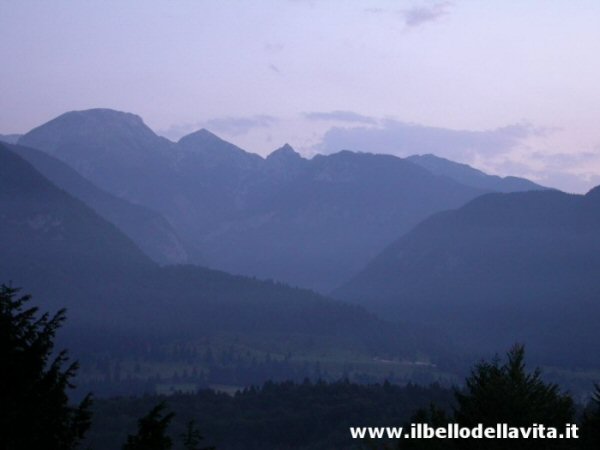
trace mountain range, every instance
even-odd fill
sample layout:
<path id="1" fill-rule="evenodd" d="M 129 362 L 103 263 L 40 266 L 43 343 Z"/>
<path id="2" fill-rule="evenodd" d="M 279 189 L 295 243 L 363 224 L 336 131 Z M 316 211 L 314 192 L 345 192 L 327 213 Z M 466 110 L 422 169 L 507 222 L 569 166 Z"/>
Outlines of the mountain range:
<path id="1" fill-rule="evenodd" d="M 74 348 L 80 342 L 93 342 L 105 351 L 100 343 L 119 336 L 117 345 L 124 346 L 133 338 L 165 343 L 174 341 L 187 342 L 216 334 L 233 333 L 251 349 L 251 336 L 269 336 L 269 348 L 283 348 L 284 343 L 299 339 L 372 355 L 391 355 L 413 357 L 421 346 L 410 331 L 377 318 L 362 308 L 332 300 L 310 291 L 233 275 L 190 265 L 161 267 L 139 250 L 132 240 L 86 205 L 53 184 L 18 154 L 23 150 L 0 145 L 0 278 L 33 294 L 37 304 L 46 312 L 67 308 L 70 329 L 76 330 Z"/>
<path id="2" fill-rule="evenodd" d="M 506 179 L 476 184 L 468 177 L 456 172 L 437 174 L 408 160 L 390 156 L 347 151 L 304 159 L 287 144 L 265 158 L 245 151 L 205 130 L 196 131 L 174 143 L 155 134 L 138 116 L 104 109 L 66 113 L 30 131 L 19 139 L 18 144 L 41 150 L 67 164 L 94 185 L 116 197 L 156 212 L 165 218 L 185 245 L 181 245 L 190 256 L 189 261 L 232 273 L 273 279 L 295 285 L 327 292 L 349 279 L 391 242 L 435 212 L 458 207 L 487 191 L 512 189 Z M 522 182 L 522 188 L 536 189 L 540 186 Z"/>
<path id="3" fill-rule="evenodd" d="M 455 355 L 473 358 L 523 340 L 537 360 L 562 366 L 598 367 L 600 346 L 595 344 L 593 318 L 599 313 L 600 227 L 600 189 L 591 190 L 586 196 L 565 194 L 519 178 L 490 176 L 471 167 L 431 155 L 400 157 L 346 151 L 305 159 L 286 143 L 266 158 L 247 152 L 203 129 L 172 142 L 155 134 L 137 115 L 102 109 L 67 113 L 21 136 L 17 145 L 3 143 L 0 152 L 0 277 L 26 287 L 51 310 L 66 306 L 77 328 L 95 336 L 142 336 L 154 339 L 187 341 L 221 333 L 243 336 L 243 345 L 259 340 L 269 348 L 290 346 L 298 337 L 343 351 L 360 349 L 363 355 L 405 357 Z M 307 289 L 290 287 L 280 282 L 332 293 L 337 301 Z"/>

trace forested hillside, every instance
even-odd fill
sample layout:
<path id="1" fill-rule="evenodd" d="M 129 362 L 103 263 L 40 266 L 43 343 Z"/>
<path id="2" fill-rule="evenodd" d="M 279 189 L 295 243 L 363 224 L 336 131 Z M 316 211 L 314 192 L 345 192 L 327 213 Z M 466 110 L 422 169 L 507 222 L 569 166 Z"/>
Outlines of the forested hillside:
<path id="1" fill-rule="evenodd" d="M 430 325 L 453 336 L 463 352 L 492 352 L 515 341 L 527 342 L 533 357 L 548 364 L 596 367 L 600 363 L 595 324 L 588 319 L 600 313 L 600 278 L 600 192 L 597 187 L 586 195 L 571 195 L 556 191 L 543 191 L 507 194 L 489 194 L 474 200 L 460 209 L 435 215 L 395 242 L 370 263 L 361 273 L 336 292 L 339 298 L 350 299 L 384 315 Z"/>

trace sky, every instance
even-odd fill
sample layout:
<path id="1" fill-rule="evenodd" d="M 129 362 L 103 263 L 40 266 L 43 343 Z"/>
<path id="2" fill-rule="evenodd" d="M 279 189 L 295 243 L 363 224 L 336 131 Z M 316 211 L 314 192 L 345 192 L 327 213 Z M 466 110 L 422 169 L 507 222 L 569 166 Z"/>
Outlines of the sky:
<path id="1" fill-rule="evenodd" d="M 522 176 L 571 192 L 583 192 L 600 183 L 600 2 L 593 0 L 382 1 L 311 0 L 113 1 L 109 0 L 63 1 L 0 0 L 0 134 L 23 133 L 67 111 L 102 107 L 137 113 L 154 131 L 173 140 L 203 127 L 247 150 L 264 156 L 287 142 L 306 157 L 346 149 L 399 155 L 430 153 L 469 164 L 493 174 Z"/>

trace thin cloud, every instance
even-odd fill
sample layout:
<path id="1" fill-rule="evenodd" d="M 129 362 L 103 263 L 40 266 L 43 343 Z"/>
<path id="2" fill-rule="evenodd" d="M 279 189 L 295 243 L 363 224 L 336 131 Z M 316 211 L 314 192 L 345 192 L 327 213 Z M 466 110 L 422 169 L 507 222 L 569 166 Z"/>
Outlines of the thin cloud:
<path id="1" fill-rule="evenodd" d="M 572 152 L 562 152 L 550 153 L 537 151 L 531 154 L 531 158 L 543 162 L 547 168 L 554 169 L 563 168 L 568 166 L 570 167 L 585 164 L 600 162 L 600 153 L 592 151 Z"/>
<path id="2" fill-rule="evenodd" d="M 575 173 L 571 173 L 563 171 L 548 172 L 539 172 L 536 181 L 537 181 L 548 186 L 555 186 L 564 191 L 571 193 L 586 193 L 594 187 L 600 185 L 600 175 L 593 172 Z"/>
<path id="3" fill-rule="evenodd" d="M 546 167 L 542 169 L 533 169 L 529 164 L 514 162 L 508 160 L 501 164 L 492 165 L 492 170 L 498 173 L 524 177 L 529 179 L 544 186 L 556 188 L 571 193 L 585 193 L 595 186 L 600 185 L 600 176 L 595 172 L 588 170 L 578 170 L 567 166 L 559 167 Z"/>
<path id="4" fill-rule="evenodd" d="M 569 192 L 585 192 L 595 185 L 600 183 L 600 176 L 595 168 L 600 166 L 600 149 L 576 152 L 541 151 L 532 149 L 537 137 L 543 137 L 557 131 L 551 128 L 536 127 L 524 122 L 487 130 L 459 130 L 408 123 L 390 119 L 382 119 L 374 127 L 367 124 L 351 126 L 334 126 L 323 135 L 319 143 L 312 147 L 312 152 L 330 154 L 345 149 L 356 151 L 390 154 L 402 157 L 418 154 L 430 153 L 455 161 L 465 163 L 491 174 L 521 176 L 545 186 L 557 188 Z"/>
<path id="5" fill-rule="evenodd" d="M 157 130 L 157 134 L 166 138 L 174 142 L 178 140 L 182 137 L 199 129 L 202 128 L 199 123 L 181 123 L 179 124 L 174 124 L 169 127 L 165 129 Z"/>
<path id="6" fill-rule="evenodd" d="M 586 193 L 591 187 L 600 184 L 600 176 L 592 168 L 600 166 L 600 154 L 596 151 L 581 151 L 579 152 L 535 152 L 531 154 L 531 158 L 534 162 L 542 164 L 542 169 L 535 171 L 532 177 L 547 183 L 552 186 L 556 186 L 568 192 Z"/>
<path id="7" fill-rule="evenodd" d="M 376 124 L 377 120 L 371 117 L 363 115 L 351 111 L 347 111 L 335 110 L 337 111 L 325 112 L 309 112 L 304 114 L 304 117 L 310 120 L 317 121 L 338 121 L 351 123 L 372 124 Z"/>
<path id="8" fill-rule="evenodd" d="M 421 26 L 429 22 L 435 21 L 449 13 L 452 3 L 448 2 L 442 2 L 429 6 L 419 6 L 400 11 L 407 28 L 412 28 Z"/>
<path id="9" fill-rule="evenodd" d="M 388 119 L 382 122 L 380 126 L 370 127 L 365 126 L 348 128 L 334 127 L 327 131 L 315 149 L 323 153 L 332 153 L 344 149 L 393 154 L 402 157 L 417 153 L 431 153 L 461 161 L 468 161 L 480 155 L 491 156 L 507 153 L 529 137 L 544 133 L 528 124 L 516 124 L 490 130 L 479 131 L 465 130 L 457 130 L 412 124 Z"/>
<path id="10" fill-rule="evenodd" d="M 211 119 L 192 123 L 176 124 L 165 130 L 161 130 L 159 134 L 173 140 L 177 140 L 183 136 L 198 130 L 204 128 L 216 133 L 222 133 L 231 136 L 238 136 L 243 135 L 256 128 L 265 128 L 276 124 L 279 120 L 273 116 L 265 115 L 257 115 L 245 117 L 224 117 Z"/>
<path id="11" fill-rule="evenodd" d="M 272 126 L 278 122 L 277 118 L 267 115 L 254 115 L 256 116 L 244 117 L 227 117 L 211 119 L 207 121 L 203 122 L 203 127 L 213 131 L 227 134 L 233 136 L 243 135 L 256 128 L 263 128 Z"/>
<path id="12" fill-rule="evenodd" d="M 557 188 L 567 192 L 578 193 L 584 193 L 594 186 L 600 184 L 600 176 L 595 168 L 600 166 L 600 156 L 597 151 L 586 151 L 560 152 L 548 150 L 544 151 L 531 151 L 528 145 L 505 155 L 483 161 L 485 167 L 481 167 L 485 172 L 525 177 L 545 186 Z"/>

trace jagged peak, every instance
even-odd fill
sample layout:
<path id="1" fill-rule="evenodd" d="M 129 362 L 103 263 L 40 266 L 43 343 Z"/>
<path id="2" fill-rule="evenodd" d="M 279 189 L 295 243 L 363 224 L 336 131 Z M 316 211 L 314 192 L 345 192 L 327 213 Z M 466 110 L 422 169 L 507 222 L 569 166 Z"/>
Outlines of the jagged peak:
<path id="1" fill-rule="evenodd" d="M 279 159 L 283 158 L 288 159 L 303 159 L 301 155 L 293 149 L 293 147 L 286 142 L 282 147 L 278 148 L 268 155 L 267 159 Z"/>

